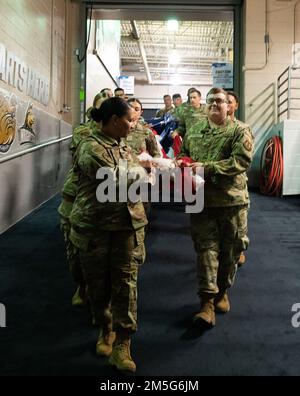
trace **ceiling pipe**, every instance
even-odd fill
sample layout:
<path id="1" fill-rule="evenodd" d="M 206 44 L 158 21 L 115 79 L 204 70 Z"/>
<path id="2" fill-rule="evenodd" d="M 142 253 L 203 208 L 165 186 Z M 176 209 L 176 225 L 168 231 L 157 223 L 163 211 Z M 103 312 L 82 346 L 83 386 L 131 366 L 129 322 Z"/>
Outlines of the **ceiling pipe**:
<path id="1" fill-rule="evenodd" d="M 145 71 L 147 78 L 149 84 L 153 84 L 152 79 L 150 71 L 144 46 L 141 40 L 136 21 L 132 20 L 134 21 L 130 21 L 132 29 L 132 36 L 137 42 L 141 56 L 145 70 Z"/>

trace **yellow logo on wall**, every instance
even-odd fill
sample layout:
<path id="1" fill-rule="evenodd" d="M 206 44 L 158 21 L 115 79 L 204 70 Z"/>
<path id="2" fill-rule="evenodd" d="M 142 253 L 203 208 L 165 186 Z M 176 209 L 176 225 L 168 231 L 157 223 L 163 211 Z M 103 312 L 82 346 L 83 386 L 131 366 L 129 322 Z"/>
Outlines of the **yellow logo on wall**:
<path id="1" fill-rule="evenodd" d="M 33 131 L 33 126 L 35 122 L 35 117 L 33 113 L 33 104 L 29 102 L 26 112 L 24 123 L 19 129 L 19 137 L 20 145 L 24 144 L 29 143 L 35 144 L 36 140 L 36 136 L 34 130 Z"/>
<path id="2" fill-rule="evenodd" d="M 16 120 L 15 116 L 16 106 L 15 108 L 16 102 L 13 96 L 9 100 L 0 93 L 0 153 L 6 153 L 10 148 L 15 138 L 16 130 Z"/>

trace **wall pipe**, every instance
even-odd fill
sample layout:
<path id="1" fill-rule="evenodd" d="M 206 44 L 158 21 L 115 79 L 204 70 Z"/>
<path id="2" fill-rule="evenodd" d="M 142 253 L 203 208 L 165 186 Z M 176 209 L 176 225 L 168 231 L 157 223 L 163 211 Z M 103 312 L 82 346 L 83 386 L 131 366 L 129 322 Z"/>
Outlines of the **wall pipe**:
<path id="1" fill-rule="evenodd" d="M 265 0 L 265 33 L 264 37 L 265 49 L 265 61 L 263 66 L 257 67 L 248 67 L 244 65 L 242 68 L 243 72 L 248 71 L 262 70 L 266 67 L 268 63 L 269 53 L 269 42 L 268 23 L 268 0 Z"/>

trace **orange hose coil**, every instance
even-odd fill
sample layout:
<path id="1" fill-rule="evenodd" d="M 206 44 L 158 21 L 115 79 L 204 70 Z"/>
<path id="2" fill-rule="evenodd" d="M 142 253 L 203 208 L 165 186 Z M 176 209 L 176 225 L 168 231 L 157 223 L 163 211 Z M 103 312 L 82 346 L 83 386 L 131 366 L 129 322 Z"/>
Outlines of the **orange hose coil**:
<path id="1" fill-rule="evenodd" d="M 264 147 L 261 158 L 260 169 L 260 190 L 263 194 L 271 196 L 280 196 L 282 191 L 283 175 L 283 162 L 282 141 L 279 136 L 274 136 L 267 141 Z"/>

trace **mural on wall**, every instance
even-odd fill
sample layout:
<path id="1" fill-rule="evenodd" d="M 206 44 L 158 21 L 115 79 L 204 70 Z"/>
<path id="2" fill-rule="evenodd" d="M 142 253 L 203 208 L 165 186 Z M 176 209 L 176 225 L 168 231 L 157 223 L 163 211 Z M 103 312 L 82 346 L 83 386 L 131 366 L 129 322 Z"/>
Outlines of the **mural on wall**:
<path id="1" fill-rule="evenodd" d="M 14 95 L 9 98 L 0 93 L 0 153 L 6 153 L 10 148 L 15 138 L 16 130 L 16 115 L 15 117 L 17 101 Z"/>
<path id="2" fill-rule="evenodd" d="M 25 118 L 23 125 L 19 128 L 19 139 L 20 145 L 26 144 L 28 143 L 35 144 L 36 142 L 36 135 L 33 129 L 33 126 L 35 122 L 35 117 L 33 111 L 33 104 L 29 103 L 26 111 Z"/>

